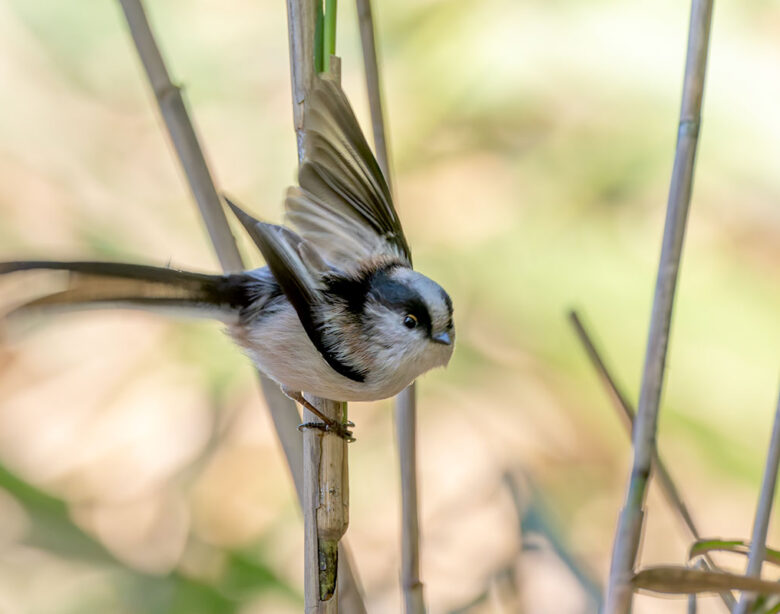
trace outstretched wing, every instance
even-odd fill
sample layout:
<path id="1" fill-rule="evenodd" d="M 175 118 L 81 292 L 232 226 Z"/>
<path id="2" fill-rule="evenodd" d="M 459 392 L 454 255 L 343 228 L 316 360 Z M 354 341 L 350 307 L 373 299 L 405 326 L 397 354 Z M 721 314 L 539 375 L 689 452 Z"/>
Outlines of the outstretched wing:
<path id="1" fill-rule="evenodd" d="M 306 333 L 316 348 L 332 368 L 342 375 L 356 381 L 364 381 L 364 375 L 350 365 L 341 360 L 333 348 L 333 340 L 325 337 L 324 329 L 325 305 L 323 275 L 334 271 L 320 256 L 315 248 L 306 240 L 294 232 L 282 226 L 264 223 L 250 216 L 225 196 L 227 202 L 260 250 L 271 272 L 287 298 L 293 306 Z"/>
<path id="2" fill-rule="evenodd" d="M 410 250 L 392 201 L 390 190 L 343 91 L 338 83 L 327 77 L 316 78 L 307 107 L 304 128 L 304 157 L 299 173 L 299 188 L 290 188 L 286 201 L 287 219 L 329 262 L 345 270 L 352 269 L 357 261 L 384 256 L 411 265 Z"/>

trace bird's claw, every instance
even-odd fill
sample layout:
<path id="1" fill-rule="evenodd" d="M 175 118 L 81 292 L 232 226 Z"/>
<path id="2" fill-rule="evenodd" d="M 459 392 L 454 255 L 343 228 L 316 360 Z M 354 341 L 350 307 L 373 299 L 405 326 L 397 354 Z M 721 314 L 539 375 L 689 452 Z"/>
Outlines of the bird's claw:
<path id="1" fill-rule="evenodd" d="M 309 422 L 298 425 L 298 430 L 302 432 L 308 428 L 312 428 L 320 430 L 324 432 L 330 432 L 340 437 L 348 443 L 356 442 L 356 439 L 350 429 L 355 426 L 353 422 L 342 423 L 333 421 L 333 423 L 317 422 Z"/>

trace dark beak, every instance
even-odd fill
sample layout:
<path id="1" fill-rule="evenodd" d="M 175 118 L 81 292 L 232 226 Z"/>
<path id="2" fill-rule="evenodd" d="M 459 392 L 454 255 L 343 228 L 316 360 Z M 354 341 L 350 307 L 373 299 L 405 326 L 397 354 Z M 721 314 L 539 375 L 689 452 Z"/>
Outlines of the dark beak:
<path id="1" fill-rule="evenodd" d="M 451 345 L 452 341 L 449 333 L 445 331 L 445 332 L 440 333 L 432 336 L 432 340 L 437 343 L 445 345 Z"/>

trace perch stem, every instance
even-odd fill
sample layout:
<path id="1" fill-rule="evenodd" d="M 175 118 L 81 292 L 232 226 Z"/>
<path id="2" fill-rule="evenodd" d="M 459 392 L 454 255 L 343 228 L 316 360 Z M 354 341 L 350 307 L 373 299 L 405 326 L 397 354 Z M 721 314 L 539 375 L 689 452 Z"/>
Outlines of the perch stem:
<path id="1" fill-rule="evenodd" d="M 244 266 L 226 218 L 222 204 L 182 97 L 180 88 L 172 83 L 140 0 L 119 0 L 135 44 L 191 190 L 197 202 L 223 269 L 227 272 L 244 270 Z M 299 502 L 304 503 L 303 438 L 298 431 L 299 415 L 294 405 L 282 392 L 279 386 L 258 372 L 262 390 L 292 475 Z M 295 127 L 300 151 L 303 123 L 304 84 L 311 78 L 311 63 L 292 64 L 293 82 L 293 103 Z M 339 581 L 345 594 L 349 596 L 349 606 L 344 610 L 355 614 L 364 614 L 366 610 L 361 598 L 357 580 L 350 566 L 346 545 L 340 544 L 343 563 Z M 290 38 L 291 57 L 295 47 L 296 52 L 311 53 L 311 41 L 304 37 Z M 294 2 L 290 0 L 288 10 L 307 11 L 305 1 L 291 7 Z"/>
<path id="2" fill-rule="evenodd" d="M 119 0 L 137 51 L 145 70 L 179 160 L 208 230 L 214 248 L 224 271 L 231 272 L 244 270 L 244 265 L 227 221 L 223 207 L 194 128 L 190 119 L 179 88 L 172 83 L 140 0 Z M 298 415 L 294 405 L 281 392 L 278 386 L 258 371 L 261 388 L 289 466 L 299 500 L 302 495 L 302 450 L 301 437 L 297 431 Z"/>
<path id="3" fill-rule="evenodd" d="M 637 557 L 643 525 L 644 506 L 656 440 L 660 399 L 663 382 L 674 298 L 691 195 L 699 130 L 713 4 L 712 0 L 692 0 L 687 55 L 675 159 L 669 193 L 666 219 L 649 332 L 636 421 L 633 436 L 634 458 L 624 506 L 619 518 L 613 549 L 606 607 L 607 614 L 620 614 L 630 611 L 633 593 L 629 583 Z"/>
<path id="4" fill-rule="evenodd" d="M 307 428 L 303 435 L 304 603 L 306 614 L 322 613 L 335 614 L 339 609 L 340 568 L 349 563 L 348 557 L 340 557 L 341 541 L 348 524 L 348 483 L 347 442 L 333 432 Z M 330 71 L 336 79 L 340 79 L 340 62 L 336 56 L 323 53 L 323 30 L 330 32 L 327 43 L 335 48 L 335 2 L 328 2 L 329 14 L 326 19 L 321 17 L 322 5 L 320 0 L 288 0 L 288 24 L 294 121 L 297 138 L 299 162 L 303 160 L 304 121 L 307 110 L 306 102 L 319 66 L 327 56 Z M 347 419 L 347 404 L 306 395 L 307 401 L 329 420 L 345 423 Z M 304 421 L 309 422 L 316 417 L 304 407 Z M 357 589 L 348 591 L 353 598 Z M 364 609 L 358 601 L 356 608 Z"/>
<path id="5" fill-rule="evenodd" d="M 348 499 L 347 444 L 344 439 L 332 433 L 308 428 L 304 433 L 304 549 L 305 563 L 304 588 L 305 609 L 306 613 L 338 613 L 338 595 L 339 545 L 348 525 Z M 330 419 L 340 422 L 346 420 L 346 404 L 308 396 L 307 400 Z M 314 414 L 305 408 L 304 415 L 308 421 L 316 419 Z"/>

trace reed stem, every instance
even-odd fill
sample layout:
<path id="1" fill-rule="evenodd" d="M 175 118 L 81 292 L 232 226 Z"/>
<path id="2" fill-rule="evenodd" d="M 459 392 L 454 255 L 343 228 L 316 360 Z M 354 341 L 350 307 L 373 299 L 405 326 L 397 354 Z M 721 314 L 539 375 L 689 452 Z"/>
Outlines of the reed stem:
<path id="1" fill-rule="evenodd" d="M 145 69 L 179 159 L 204 220 L 223 269 L 227 272 L 244 270 L 244 266 L 226 219 L 222 203 L 182 97 L 180 88 L 172 83 L 140 0 L 119 0 L 123 10 L 137 50 Z M 284 395 L 276 384 L 258 372 L 262 390 L 291 472 L 299 501 L 303 504 L 305 495 L 304 480 L 304 449 L 303 440 L 296 427 L 301 421 L 294 404 Z M 303 105 L 305 98 L 305 83 L 309 83 L 312 75 L 311 63 L 292 63 L 294 124 L 301 152 L 303 121 Z M 348 557 L 343 555 L 341 582 L 350 598 L 349 613 L 364 614 L 365 610 Z M 290 37 L 291 57 L 311 57 L 311 39 Z M 290 0 L 287 8 L 292 11 L 307 11 L 306 2 L 295 3 Z M 342 543 L 340 549 L 346 549 Z"/>
<path id="2" fill-rule="evenodd" d="M 629 583 L 637 557 L 644 519 L 643 511 L 656 442 L 659 409 L 670 331 L 674 298 L 691 195 L 699 130 L 713 4 L 712 0 L 692 0 L 687 55 L 675 159 L 669 193 L 666 218 L 637 414 L 633 436 L 634 458 L 624 506 L 619 518 L 612 556 L 608 592 L 605 611 L 609 614 L 618 614 L 630 611 L 633 593 Z"/>
<path id="3" fill-rule="evenodd" d="M 180 88 L 172 83 L 140 0 L 119 0 L 137 51 L 144 67 L 181 165 L 208 230 L 212 243 L 225 272 L 244 271 L 244 265 L 227 221 L 223 206 L 192 123 L 183 100 Z M 299 417 L 293 403 L 282 394 L 277 385 L 258 372 L 262 391 L 291 472 L 299 499 L 302 494 L 302 443 L 297 428 Z"/>
<path id="4" fill-rule="evenodd" d="M 309 614 L 320 613 L 336 614 L 339 608 L 339 567 L 349 564 L 348 556 L 340 560 L 341 539 L 348 525 L 348 454 L 346 441 L 332 432 L 308 428 L 304 430 L 303 442 L 304 586 L 305 613 Z M 297 137 L 299 163 L 303 158 L 303 133 L 307 96 L 317 72 L 317 66 L 325 63 L 323 41 L 325 31 L 329 32 L 328 44 L 335 50 L 335 2 L 328 2 L 329 13 L 326 19 L 322 17 L 322 0 L 288 0 L 288 24 L 294 120 Z M 343 422 L 347 421 L 347 404 L 306 395 L 307 400 L 327 417 Z M 334 78 L 340 79 L 340 61 L 335 55 L 327 55 L 328 65 Z M 304 408 L 304 422 L 315 422 L 319 419 Z"/>
<path id="5" fill-rule="evenodd" d="M 423 585 L 420 579 L 418 497 L 416 453 L 416 388 L 414 382 L 396 397 L 395 418 L 400 467 L 402 512 L 401 581 L 406 614 L 422 614 L 425 610 Z M 387 138 L 385 128 L 375 36 L 370 0 L 356 0 L 357 8 L 374 142 L 376 157 L 388 184 L 392 189 Z"/>

